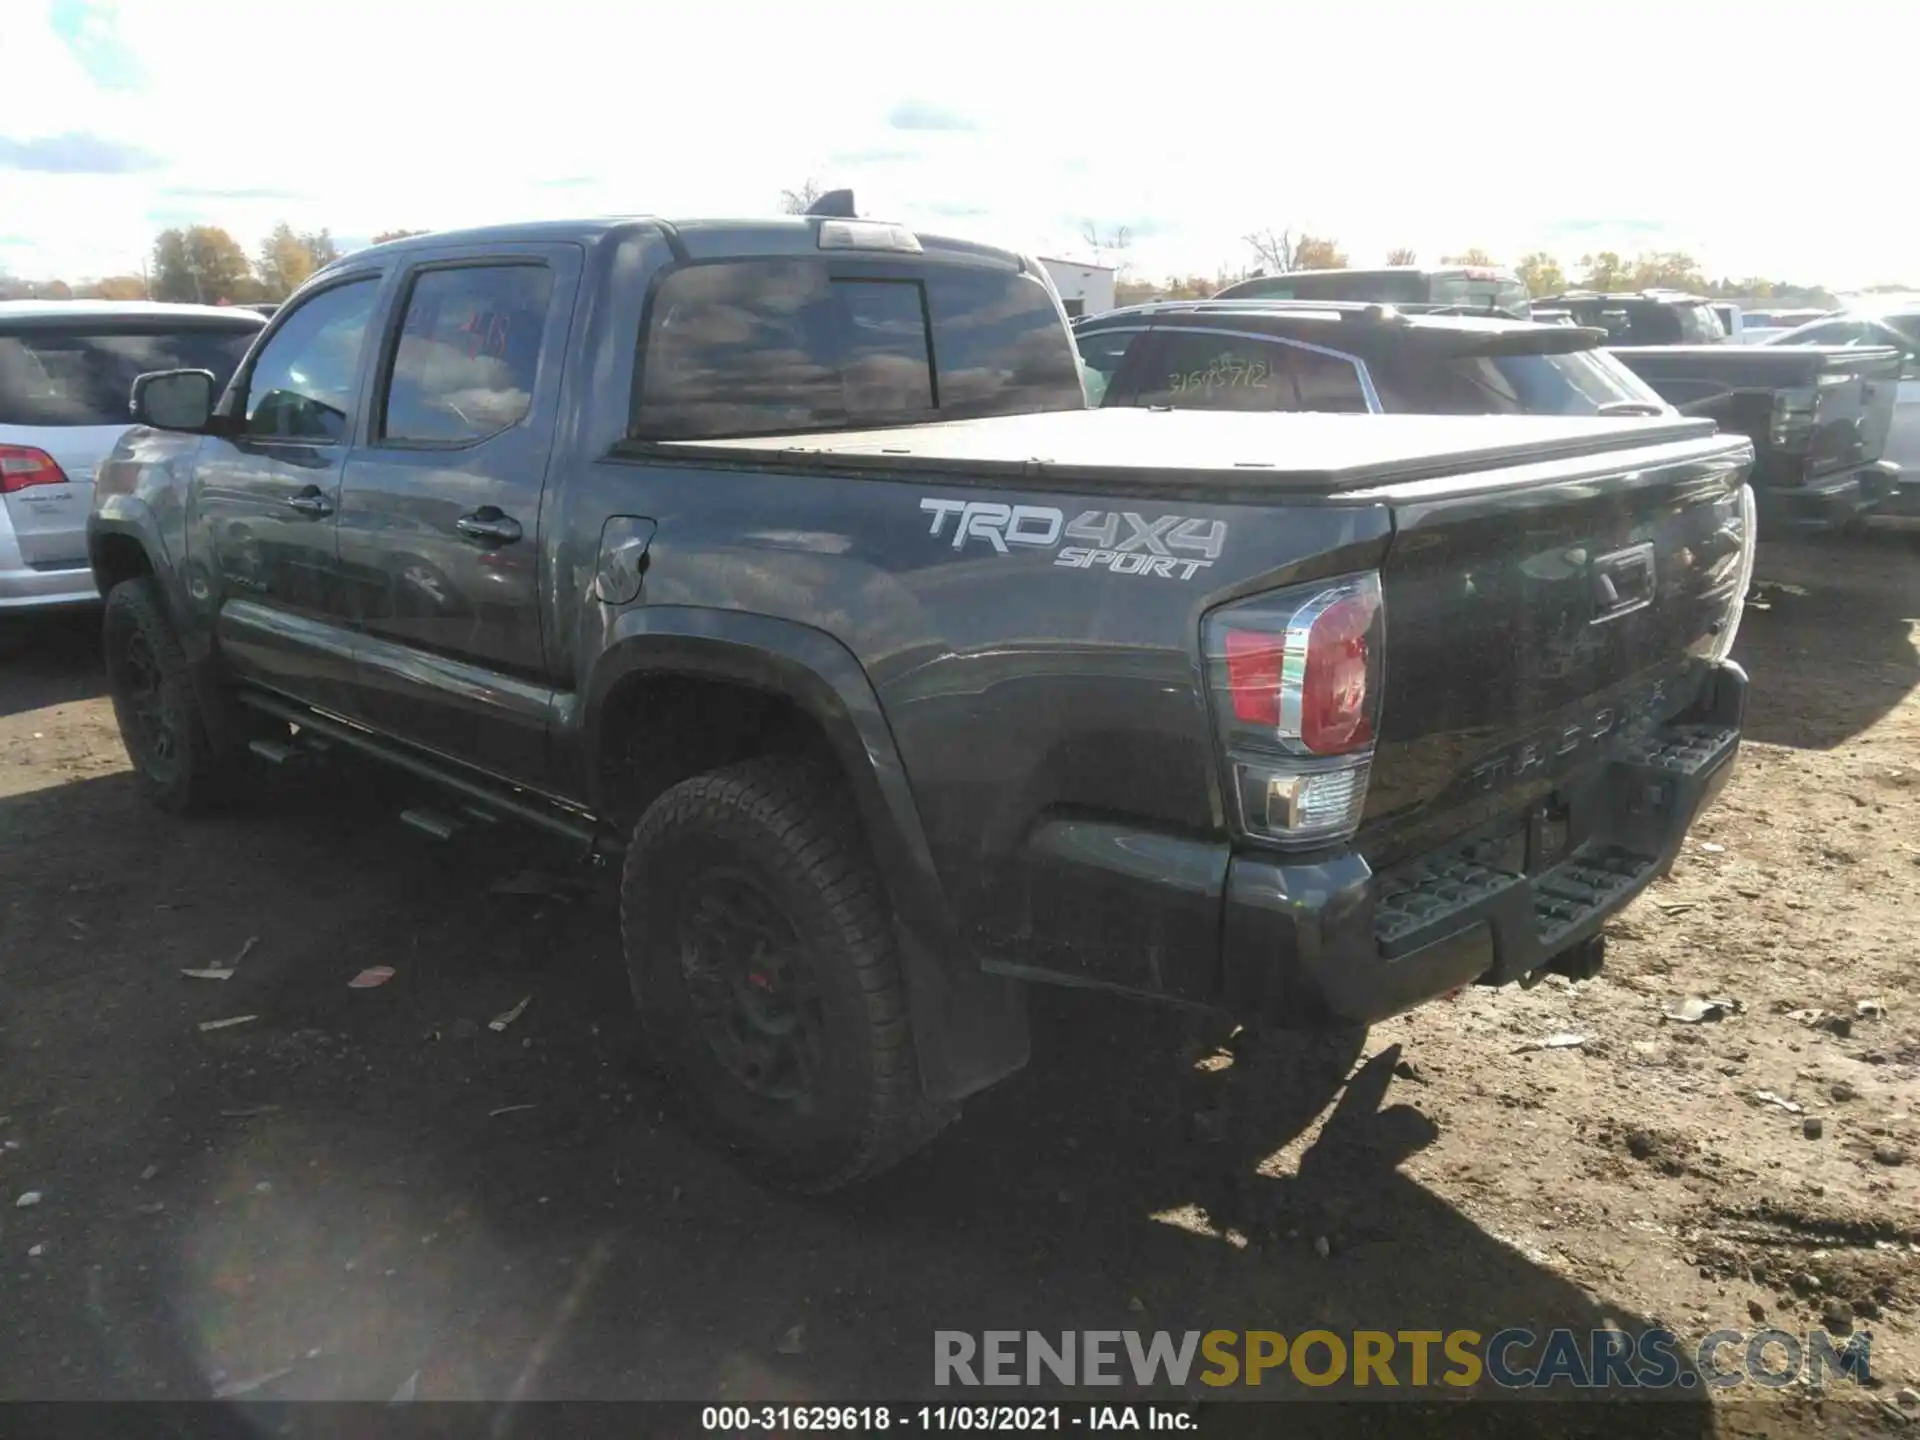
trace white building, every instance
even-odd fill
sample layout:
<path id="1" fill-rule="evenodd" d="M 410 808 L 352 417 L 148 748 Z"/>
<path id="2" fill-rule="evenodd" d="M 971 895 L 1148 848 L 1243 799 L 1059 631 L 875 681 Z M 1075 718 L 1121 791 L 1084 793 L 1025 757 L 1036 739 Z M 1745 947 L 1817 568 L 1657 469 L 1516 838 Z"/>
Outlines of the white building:
<path id="1" fill-rule="evenodd" d="M 1111 267 L 1041 256 L 1037 260 L 1047 270 L 1062 298 L 1069 317 L 1100 313 L 1115 308 L 1116 271 Z"/>

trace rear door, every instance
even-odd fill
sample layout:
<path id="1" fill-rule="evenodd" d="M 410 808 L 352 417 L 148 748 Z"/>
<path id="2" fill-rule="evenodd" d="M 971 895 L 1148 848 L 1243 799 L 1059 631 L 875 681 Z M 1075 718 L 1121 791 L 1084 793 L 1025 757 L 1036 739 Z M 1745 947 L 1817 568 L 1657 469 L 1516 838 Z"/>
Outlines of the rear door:
<path id="1" fill-rule="evenodd" d="M 345 607 L 360 634 L 354 710 L 391 735 L 479 764 L 497 775 L 538 785 L 547 773 L 547 717 L 553 688 L 546 678 L 539 563 L 542 498 L 582 252 L 572 245 L 515 245 L 427 258 L 402 275 L 389 333 L 384 337 L 363 437 L 346 464 L 338 524 L 339 574 Z"/>
<path id="2" fill-rule="evenodd" d="M 230 429 L 202 441 L 194 471 L 190 541 L 218 597 L 217 631 L 223 655 L 236 672 L 318 707 L 344 711 L 353 670 L 351 637 L 335 580 L 335 514 L 350 428 L 360 403 L 367 337 L 383 278 L 378 271 L 360 271 L 301 296 L 282 311 L 223 403 Z"/>
<path id="3" fill-rule="evenodd" d="M 94 471 L 128 428 L 128 403 L 133 378 L 143 372 L 179 368 L 208 368 L 224 386 L 260 327 L 240 321 L 199 324 L 175 319 L 113 318 L 76 312 L 75 318 L 0 329 L 0 446 L 15 446 L 0 474 L 0 491 L 24 563 L 32 569 L 84 568 L 87 562 L 85 527 L 91 505 Z M 32 457 L 34 450 L 53 460 L 55 470 Z"/>

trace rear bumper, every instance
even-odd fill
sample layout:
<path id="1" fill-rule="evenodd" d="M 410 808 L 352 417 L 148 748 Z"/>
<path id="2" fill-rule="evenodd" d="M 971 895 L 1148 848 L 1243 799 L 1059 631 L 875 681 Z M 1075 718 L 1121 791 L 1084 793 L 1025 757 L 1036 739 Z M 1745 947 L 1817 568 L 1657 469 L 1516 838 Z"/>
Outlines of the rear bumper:
<path id="1" fill-rule="evenodd" d="M 75 567 L 52 569 L 35 568 L 25 563 L 4 514 L 0 514 L 0 613 L 14 613 L 97 603 L 100 598 L 90 569 L 84 562 Z"/>
<path id="2" fill-rule="evenodd" d="M 1842 528 L 1891 499 L 1900 488 L 1901 467 L 1891 462 L 1880 461 L 1852 470 L 1816 477 L 1796 486 L 1755 487 L 1762 537 L 1770 530 L 1818 531 Z"/>
<path id="3" fill-rule="evenodd" d="M 1492 862 L 1486 839 L 1447 846 L 1376 875 L 1360 855 L 1349 852 L 1306 865 L 1251 852 L 1233 856 L 1225 881 L 1221 995 L 1229 1009 L 1280 1024 L 1371 1023 L 1466 984 L 1515 982 L 1588 939 L 1672 864 L 1695 817 L 1727 783 L 1737 754 L 1748 679 L 1735 664 L 1720 668 L 1694 712 L 1642 738 L 1589 786 L 1592 800 L 1564 859 L 1531 875 Z"/>

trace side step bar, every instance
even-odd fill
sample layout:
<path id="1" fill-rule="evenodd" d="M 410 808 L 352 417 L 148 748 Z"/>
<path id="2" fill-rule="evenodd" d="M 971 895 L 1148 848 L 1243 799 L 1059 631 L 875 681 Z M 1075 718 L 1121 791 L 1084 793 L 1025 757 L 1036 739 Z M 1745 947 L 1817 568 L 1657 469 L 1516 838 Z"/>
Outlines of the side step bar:
<path id="1" fill-rule="evenodd" d="M 374 759 L 452 791 L 471 802 L 464 810 L 507 814 L 600 853 L 618 852 L 618 844 L 591 826 L 584 817 L 575 819 L 507 794 L 483 782 L 452 774 L 390 743 L 351 726 L 255 692 L 243 691 L 238 697 L 242 703 L 265 714 L 351 748 Z M 425 811 L 407 812 L 401 818 L 440 839 L 453 832 L 443 818 Z M 249 748 L 277 764 L 287 758 L 293 749 L 280 742 L 259 741 Z M 437 822 L 431 828 L 408 817 L 417 815 Z"/>

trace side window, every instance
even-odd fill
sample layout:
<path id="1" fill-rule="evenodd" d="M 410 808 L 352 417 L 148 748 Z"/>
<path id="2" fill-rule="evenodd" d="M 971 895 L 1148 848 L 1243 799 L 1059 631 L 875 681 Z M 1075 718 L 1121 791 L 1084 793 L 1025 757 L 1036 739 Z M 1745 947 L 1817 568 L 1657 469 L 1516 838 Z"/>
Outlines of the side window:
<path id="1" fill-rule="evenodd" d="M 1087 404 L 1096 408 L 1103 404 L 1113 382 L 1134 342 L 1144 339 L 1145 331 L 1111 330 L 1076 336 L 1083 366 Z"/>
<path id="2" fill-rule="evenodd" d="M 1858 322 L 1839 321 L 1808 329 L 1796 337 L 1796 343 L 1811 345 L 1849 346 L 1859 343 L 1866 332 L 1866 327 Z"/>
<path id="3" fill-rule="evenodd" d="M 381 438 L 394 441 L 460 443 L 481 439 L 520 423 L 530 408 L 552 289 L 552 274 L 541 265 L 490 265 L 424 271 L 413 279 L 383 403 Z"/>
<path id="4" fill-rule="evenodd" d="M 1143 377 L 1139 405 L 1218 410 L 1257 411 L 1329 410 L 1363 412 L 1367 409 L 1355 362 L 1280 342 L 1199 331 L 1168 332 L 1148 375 Z"/>
<path id="5" fill-rule="evenodd" d="M 337 443 L 345 438 L 349 422 L 361 344 L 379 288 L 373 276 L 325 289 L 297 307 L 268 341 L 253 365 L 248 381 L 244 430 L 251 437 L 315 443 Z"/>

